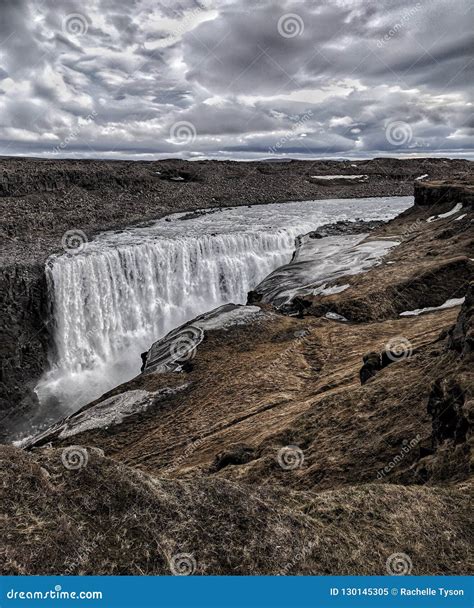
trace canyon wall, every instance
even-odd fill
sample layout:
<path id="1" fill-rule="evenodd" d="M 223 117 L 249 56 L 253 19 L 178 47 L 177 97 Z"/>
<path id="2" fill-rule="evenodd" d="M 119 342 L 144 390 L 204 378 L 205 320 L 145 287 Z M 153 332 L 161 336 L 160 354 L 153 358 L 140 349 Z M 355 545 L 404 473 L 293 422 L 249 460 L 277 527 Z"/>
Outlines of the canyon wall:
<path id="1" fill-rule="evenodd" d="M 430 182 L 415 182 L 415 202 L 417 206 L 424 207 L 434 207 L 446 203 L 460 203 L 467 207 L 474 207 L 474 187 L 465 183 L 445 183 L 442 181 L 434 181 Z"/>
<path id="2" fill-rule="evenodd" d="M 353 162 L 319 161 L 294 161 L 286 163 L 254 163 L 162 161 L 153 163 L 90 161 L 51 161 L 28 159 L 0 159 L 0 208 L 2 212 L 0 231 L 4 245 L 0 266 L 1 305 L 0 324 L 1 357 L 0 417 L 30 407 L 36 402 L 32 389 L 46 366 L 49 339 L 46 284 L 44 266 L 48 256 L 61 250 L 61 237 L 67 229 L 83 229 L 90 239 L 99 230 L 121 227 L 174 212 L 209 207 L 295 200 L 412 194 L 414 182 L 417 205 L 431 205 L 461 197 L 468 204 L 472 204 L 472 191 L 460 182 L 471 171 L 471 163 L 463 160 L 429 159 L 406 160 L 380 159 Z M 368 174 L 371 178 L 364 182 L 314 184 L 310 179 L 313 174 L 349 174 L 354 172 Z M 414 181 L 417 176 L 427 173 L 434 177 L 456 176 L 460 184 L 455 187 Z"/>
<path id="3" fill-rule="evenodd" d="M 29 408 L 35 401 L 33 390 L 35 381 L 46 367 L 48 335 L 46 305 L 47 307 L 44 268 L 42 264 L 30 265 L 19 264 L 1 268 L 0 277 L 0 302 L 1 312 L 0 321 L 1 345 L 0 358 L 0 417 L 13 408 Z"/>

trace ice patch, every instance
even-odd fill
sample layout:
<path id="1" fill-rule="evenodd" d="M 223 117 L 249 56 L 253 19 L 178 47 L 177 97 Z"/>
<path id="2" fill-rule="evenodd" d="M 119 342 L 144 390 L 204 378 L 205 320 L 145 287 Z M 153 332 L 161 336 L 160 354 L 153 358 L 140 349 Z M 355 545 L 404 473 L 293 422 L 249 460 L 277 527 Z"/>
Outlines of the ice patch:
<path id="1" fill-rule="evenodd" d="M 122 423 L 125 418 L 131 415 L 145 410 L 152 404 L 155 393 L 151 393 L 143 390 L 133 390 L 111 397 L 96 405 L 78 414 L 67 421 L 59 434 L 59 439 L 64 439 L 85 431 L 112 426 Z"/>
<path id="2" fill-rule="evenodd" d="M 457 213 L 461 210 L 463 206 L 462 203 L 457 203 L 454 208 L 447 212 L 442 214 L 431 216 L 426 220 L 426 221 L 430 223 L 439 219 L 441 219 L 449 217 L 456 214 Z"/>
<path id="3" fill-rule="evenodd" d="M 400 316 L 418 316 L 418 315 L 434 311 L 446 309 L 462 305 L 465 301 L 465 297 L 461 298 L 455 299 L 449 299 L 441 305 L 436 307 L 429 307 L 407 311 L 400 313 Z"/>
<path id="4" fill-rule="evenodd" d="M 28 447 L 36 444 L 41 441 L 43 443 L 54 438 L 65 439 L 86 431 L 113 426 L 120 424 L 127 418 L 139 412 L 143 412 L 151 406 L 185 389 L 189 385 L 186 383 L 175 388 L 166 388 L 153 392 L 142 390 L 132 390 L 111 397 L 91 407 L 87 408 L 60 421 L 43 432 L 20 442 L 22 447 Z"/>
<path id="5" fill-rule="evenodd" d="M 232 326 L 247 324 L 256 320 L 264 318 L 269 315 L 263 312 L 258 306 L 243 306 L 225 305 L 195 321 L 192 324 L 205 330 L 226 329 Z"/>
<path id="6" fill-rule="evenodd" d="M 348 322 L 348 319 L 343 316 L 333 312 L 329 312 L 325 314 L 325 318 L 332 320 L 343 322 Z"/>
<path id="7" fill-rule="evenodd" d="M 329 295 L 324 293 L 327 284 L 331 283 L 342 277 L 359 274 L 380 263 L 384 255 L 400 242 L 393 240 L 366 240 L 367 234 L 358 235 L 329 237 L 317 240 L 309 239 L 302 242 L 291 263 L 279 268 L 268 276 L 255 290 L 262 295 L 262 301 L 271 303 L 278 308 L 288 304 L 294 297 L 302 295 Z M 343 285 L 344 290 L 348 287 Z"/>
<path id="8" fill-rule="evenodd" d="M 340 293 L 344 291 L 350 287 L 349 283 L 344 285 L 329 287 L 323 287 L 314 291 L 314 295 L 332 295 Z"/>
<path id="9" fill-rule="evenodd" d="M 227 304 L 202 315 L 170 332 L 163 338 L 154 343 L 147 354 L 144 372 L 158 372 L 181 371 L 183 363 L 193 358 L 196 350 L 203 340 L 206 331 L 221 329 L 227 330 L 231 326 L 247 324 L 268 317 L 270 313 L 266 313 L 256 306 L 246 306 Z"/>

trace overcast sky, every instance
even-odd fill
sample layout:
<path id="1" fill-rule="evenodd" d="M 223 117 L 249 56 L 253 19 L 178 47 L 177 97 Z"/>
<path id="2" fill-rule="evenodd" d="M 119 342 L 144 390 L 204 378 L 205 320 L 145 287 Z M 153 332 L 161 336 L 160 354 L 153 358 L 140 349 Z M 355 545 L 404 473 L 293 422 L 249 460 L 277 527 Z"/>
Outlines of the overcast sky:
<path id="1" fill-rule="evenodd" d="M 59 157 L 155 158 L 177 156 L 187 158 L 330 157 L 352 157 L 377 155 L 431 154 L 472 157 L 473 114 L 472 110 L 474 2 L 468 0 L 224 0 L 0 0 L 0 155 L 27 155 Z"/>

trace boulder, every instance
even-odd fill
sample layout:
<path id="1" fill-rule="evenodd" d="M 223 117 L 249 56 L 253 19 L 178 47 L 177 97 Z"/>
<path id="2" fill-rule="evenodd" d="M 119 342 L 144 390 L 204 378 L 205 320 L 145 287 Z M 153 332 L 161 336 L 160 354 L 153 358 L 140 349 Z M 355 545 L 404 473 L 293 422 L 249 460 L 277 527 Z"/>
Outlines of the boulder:
<path id="1" fill-rule="evenodd" d="M 374 352 L 368 352 L 363 356 L 363 360 L 364 364 L 361 369 L 359 373 L 360 379 L 362 385 L 376 375 L 376 372 L 382 368 L 382 364 L 381 357 L 380 353 Z"/>

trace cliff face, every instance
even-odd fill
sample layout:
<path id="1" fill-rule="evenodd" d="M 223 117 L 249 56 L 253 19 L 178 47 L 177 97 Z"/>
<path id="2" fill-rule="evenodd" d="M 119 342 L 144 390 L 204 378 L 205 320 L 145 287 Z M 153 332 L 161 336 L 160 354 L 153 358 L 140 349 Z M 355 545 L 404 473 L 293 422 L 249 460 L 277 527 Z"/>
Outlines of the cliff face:
<path id="1" fill-rule="evenodd" d="M 28 409 L 37 405 L 33 390 L 35 381 L 46 367 L 48 341 L 46 287 L 43 266 L 39 264 L 31 266 L 20 264 L 3 268 L 0 274 L 0 304 L 2 312 L 0 319 L 1 368 L 0 383 L 0 415 L 3 419 L 8 412 Z M 3 420 L 3 429 L 8 426 L 7 421 Z"/>
<path id="2" fill-rule="evenodd" d="M 229 315 L 198 319 L 153 346 L 154 362 L 145 372 L 59 423 L 29 444 L 26 451 L 3 448 L 11 491 L 5 507 L 13 522 L 6 543 L 6 573 L 155 574 L 173 573 L 179 559 L 192 574 L 393 574 L 394 560 L 408 574 L 468 574 L 474 572 L 468 550 L 474 539 L 469 520 L 469 495 L 472 491 L 472 392 L 474 387 L 472 344 L 473 208 L 464 200 L 436 197 L 436 184 L 417 188 L 416 206 L 370 234 L 368 240 L 398 240 L 380 264 L 361 275 L 343 277 L 328 287 L 347 286 L 326 295 L 303 294 L 294 308 L 283 312 L 260 303 L 261 314 L 248 307 Z M 189 346 L 189 335 L 200 337 L 186 351 L 179 337 Z M 370 365 L 370 373 L 360 376 L 361 369 Z M 25 541 L 24 528 L 34 530 Z"/>
<path id="3" fill-rule="evenodd" d="M 461 181 L 457 183 L 454 179 L 446 182 L 440 181 L 431 181 L 427 183 L 415 183 L 415 197 L 416 205 L 422 207 L 439 207 L 439 205 L 449 203 L 460 203 L 467 207 L 473 208 L 474 204 L 474 186 L 468 181 Z"/>

